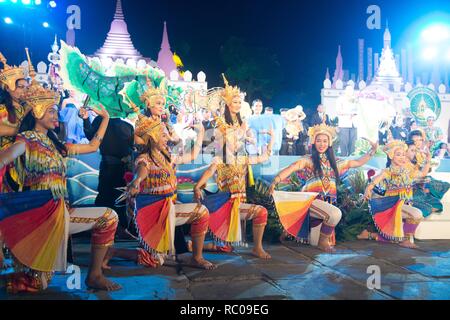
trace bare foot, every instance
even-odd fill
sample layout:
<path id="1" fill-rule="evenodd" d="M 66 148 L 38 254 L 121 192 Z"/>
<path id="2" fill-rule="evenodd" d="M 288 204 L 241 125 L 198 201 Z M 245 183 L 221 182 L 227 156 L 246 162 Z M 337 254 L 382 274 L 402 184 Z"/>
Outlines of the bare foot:
<path id="1" fill-rule="evenodd" d="M 413 243 L 412 244 L 409 240 L 405 240 L 407 241 L 404 241 L 398 244 L 402 247 L 413 249 L 418 249 L 418 246 Z"/>
<path id="2" fill-rule="evenodd" d="M 108 279 L 102 275 L 98 275 L 100 276 L 89 276 L 86 280 L 86 286 L 90 289 L 108 291 L 116 291 L 122 289 L 120 285 L 113 282 Z"/>
<path id="3" fill-rule="evenodd" d="M 255 249 L 255 247 L 252 251 L 252 254 L 256 257 L 262 259 L 268 260 L 272 258 L 270 255 L 261 248 L 262 249 Z"/>
<path id="4" fill-rule="evenodd" d="M 113 258 L 115 253 L 115 249 L 111 247 L 109 247 L 107 252 L 103 260 L 102 267 L 103 270 L 111 270 L 111 267 L 109 265 L 109 261 Z"/>
<path id="5" fill-rule="evenodd" d="M 196 267 L 207 270 L 212 270 L 217 268 L 217 266 L 208 261 L 203 258 L 199 259 L 197 259 L 193 257 L 191 260 L 191 264 Z"/>
<path id="6" fill-rule="evenodd" d="M 357 236 L 357 239 L 360 240 L 369 240 L 369 235 L 371 234 L 367 231 L 369 230 L 365 230 L 363 231 L 362 231 L 360 235 Z"/>
<path id="7" fill-rule="evenodd" d="M 336 253 L 336 249 L 332 246 L 327 243 L 319 243 L 318 248 L 323 251 L 330 254 Z"/>
<path id="8" fill-rule="evenodd" d="M 193 244 L 191 240 L 188 240 L 187 243 L 187 247 L 189 252 L 192 252 L 193 250 Z"/>

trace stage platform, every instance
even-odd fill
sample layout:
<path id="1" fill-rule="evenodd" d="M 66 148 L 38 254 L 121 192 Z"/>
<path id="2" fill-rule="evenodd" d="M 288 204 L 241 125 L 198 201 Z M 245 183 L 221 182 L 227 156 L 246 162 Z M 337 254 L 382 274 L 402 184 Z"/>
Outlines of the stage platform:
<path id="1" fill-rule="evenodd" d="M 395 300 L 399 299 L 412 300 L 450 300 L 450 241 L 418 241 L 419 250 L 406 249 L 393 244 L 382 244 L 372 241 L 339 242 L 336 254 L 328 255 L 310 246 L 288 242 L 278 245 L 265 244 L 267 250 L 274 258 L 268 262 L 252 257 L 250 249 L 239 249 L 233 254 L 205 254 L 206 258 L 219 265 L 217 269 L 212 271 L 205 271 L 182 265 L 152 269 L 140 267 L 131 262 L 116 259 L 111 262 L 112 270 L 107 272 L 107 276 L 124 288 L 119 292 L 89 292 L 84 284 L 88 263 L 90 246 L 87 239 L 75 239 L 74 248 L 75 264 L 81 268 L 80 288 L 69 289 L 67 285 L 71 275 L 57 274 L 46 292 L 35 294 L 7 295 L 0 287 L 0 300 L 263 300 Z M 367 282 L 370 275 L 367 271 L 375 266 L 380 268 L 380 287 L 372 290 L 367 287 Z M 116 243 L 119 247 L 134 248 L 137 243 Z M 181 258 L 188 260 L 189 254 Z"/>
<path id="2" fill-rule="evenodd" d="M 98 171 L 100 160 L 100 155 L 97 153 L 89 155 L 83 156 L 73 159 L 69 163 L 69 175 L 68 186 L 71 203 L 77 206 L 93 205 L 97 194 L 98 178 Z M 418 239 L 428 240 L 433 239 L 450 239 L 450 191 L 444 198 L 444 212 L 440 214 L 433 214 L 424 221 L 418 229 L 416 235 Z M 211 162 L 211 156 L 200 156 L 194 164 L 179 166 L 177 173 L 179 180 L 178 200 L 185 203 L 189 203 L 193 201 L 193 188 L 194 184 L 201 176 Z M 254 177 L 268 182 L 271 182 L 278 172 L 287 167 L 299 159 L 298 157 L 273 156 L 270 161 L 263 165 L 253 166 Z M 450 182 L 450 160 L 442 160 L 439 167 L 434 170 L 433 177 L 440 180 Z M 362 169 L 367 170 L 371 169 L 380 170 L 386 166 L 386 157 L 375 157 Z M 207 184 L 207 189 L 212 192 L 217 192 L 217 186 L 212 180 Z"/>

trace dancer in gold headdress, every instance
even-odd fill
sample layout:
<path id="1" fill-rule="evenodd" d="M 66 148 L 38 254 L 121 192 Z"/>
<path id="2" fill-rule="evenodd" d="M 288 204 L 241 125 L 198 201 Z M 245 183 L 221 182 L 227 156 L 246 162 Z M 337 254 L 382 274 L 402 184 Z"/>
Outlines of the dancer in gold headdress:
<path id="1" fill-rule="evenodd" d="M 95 112 L 104 118 L 94 139 L 87 145 L 62 144 L 53 131 L 58 121 L 58 112 L 59 94 L 43 88 L 35 81 L 23 97 L 26 104 L 33 111 L 24 118 L 23 127 L 25 131 L 18 134 L 14 145 L 1 154 L 0 164 L 13 161 L 14 165 L 12 169 L 16 178 L 18 193 L 6 193 L 0 195 L 3 210 L 0 215 L 0 231 L 17 264 L 16 268 L 23 271 L 12 275 L 8 282 L 8 290 L 13 293 L 24 292 L 36 292 L 46 288 L 53 272 L 58 271 L 65 272 L 67 268 L 66 258 L 68 237 L 71 234 L 92 230 L 92 258 L 86 282 L 88 287 L 103 290 L 117 290 L 121 287 L 104 277 L 101 267 L 108 247 L 113 244 L 118 219 L 114 211 L 107 208 L 72 208 L 66 203 L 67 195 L 66 160 L 68 155 L 91 153 L 97 150 L 103 138 L 109 119 L 108 113 L 103 109 Z"/>
<path id="2" fill-rule="evenodd" d="M 245 143 L 248 138 L 248 125 L 240 118 L 241 101 L 239 88 L 230 86 L 228 82 L 224 76 L 225 88 L 219 92 L 221 101 L 224 105 L 216 115 L 218 149 L 220 156 L 215 156 L 211 166 L 207 169 L 194 188 L 195 197 L 199 202 L 203 200 L 205 204 L 210 210 L 210 229 L 216 240 L 227 245 L 239 245 L 243 243 L 241 227 L 241 221 L 253 220 L 253 234 L 254 244 L 253 255 L 263 259 L 271 259 L 270 255 L 264 251 L 262 243 L 264 230 L 267 223 L 267 210 L 263 207 L 257 205 L 246 203 L 246 188 L 248 184 L 253 184 L 251 166 L 268 161 L 272 152 L 273 142 L 273 129 L 268 132 L 272 138 L 264 155 L 253 157 L 247 155 L 245 149 Z M 209 179 L 217 173 L 216 180 L 221 193 L 204 198 L 201 190 Z"/>
<path id="3" fill-rule="evenodd" d="M 431 158 L 428 154 L 422 170 L 418 170 L 411 165 L 407 155 L 408 146 L 402 141 L 394 140 L 384 147 L 384 151 L 388 157 L 388 167 L 382 171 L 380 175 L 374 178 L 372 183 L 367 187 L 365 195 L 366 199 L 370 200 L 370 210 L 379 233 L 371 233 L 366 230 L 361 233 L 358 238 L 381 241 L 385 242 L 394 241 L 398 242 L 402 246 L 410 248 L 416 248 L 414 241 L 414 235 L 417 228 L 423 218 L 421 211 L 413 206 L 413 184 L 415 180 L 425 177 L 429 172 Z M 373 189 L 378 185 L 380 189 L 385 190 L 385 196 L 372 199 L 372 195 Z"/>
<path id="4" fill-rule="evenodd" d="M 312 155 L 305 156 L 278 174 L 273 181 L 270 191 L 274 196 L 279 216 L 285 231 L 285 235 L 293 236 L 296 240 L 304 242 L 310 241 L 310 228 L 322 224 L 320 238 L 318 244 L 319 248 L 333 254 L 335 245 L 334 230 L 341 219 L 342 214 L 340 209 L 336 207 L 337 199 L 337 187 L 344 174 L 351 168 L 361 167 L 369 161 L 377 150 L 377 143 L 371 143 L 372 147 L 370 152 L 357 160 L 346 160 L 336 159 L 332 145 L 336 135 L 335 128 L 322 124 L 310 128 L 309 135 L 312 146 Z M 301 191 L 307 194 L 298 194 L 299 198 L 296 206 L 289 205 L 291 200 L 282 192 L 275 191 L 276 186 L 295 173 L 306 183 Z"/>

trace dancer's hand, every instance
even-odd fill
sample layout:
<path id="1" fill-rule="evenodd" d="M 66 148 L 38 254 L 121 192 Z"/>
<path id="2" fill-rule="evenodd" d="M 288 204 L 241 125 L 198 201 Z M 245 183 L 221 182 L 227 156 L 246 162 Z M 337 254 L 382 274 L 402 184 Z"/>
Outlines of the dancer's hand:
<path id="1" fill-rule="evenodd" d="M 139 194 L 140 190 L 140 186 L 141 180 L 138 178 L 136 178 L 129 184 L 127 188 L 127 192 L 133 197 L 134 197 Z"/>
<path id="2" fill-rule="evenodd" d="M 103 105 L 102 106 L 101 104 L 99 109 L 95 108 L 97 109 L 92 109 L 96 114 L 100 116 L 104 119 L 109 119 L 109 114 L 106 110 Z"/>
<path id="3" fill-rule="evenodd" d="M 371 147 L 371 154 L 375 154 L 378 149 L 379 144 L 377 140 L 377 142 L 373 142 L 370 140 L 366 138 L 361 138 L 364 140 L 370 143 Z"/>
<path id="4" fill-rule="evenodd" d="M 201 203 L 204 198 L 203 193 L 199 188 L 194 188 L 194 199 L 197 203 Z"/>
<path id="5" fill-rule="evenodd" d="M 367 188 L 364 195 L 364 200 L 367 201 L 371 200 L 372 196 L 372 190 L 369 188 Z"/>

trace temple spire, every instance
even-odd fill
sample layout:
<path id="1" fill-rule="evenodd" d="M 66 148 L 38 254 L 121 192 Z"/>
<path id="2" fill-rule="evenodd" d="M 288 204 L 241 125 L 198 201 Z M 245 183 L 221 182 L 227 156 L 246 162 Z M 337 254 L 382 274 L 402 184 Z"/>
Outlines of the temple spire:
<path id="1" fill-rule="evenodd" d="M 339 44 L 338 50 L 338 54 L 336 60 L 336 68 L 333 79 L 333 86 L 335 87 L 336 82 L 339 80 L 343 81 L 343 74 L 344 76 L 343 69 L 343 60 L 341 52 L 341 47 Z"/>
<path id="2" fill-rule="evenodd" d="M 123 13 L 121 0 L 117 0 L 116 7 L 116 11 L 114 17 L 115 20 L 124 20 L 125 18 Z"/>
<path id="3" fill-rule="evenodd" d="M 386 29 L 384 35 L 384 48 L 391 48 L 391 42 L 392 38 L 390 33 L 388 21 L 386 23 Z"/>
<path id="4" fill-rule="evenodd" d="M 163 36 L 161 45 L 161 49 L 165 50 L 169 49 L 168 50 L 172 49 L 170 47 L 169 38 L 168 40 L 167 24 L 165 20 L 164 25 Z"/>
<path id="5" fill-rule="evenodd" d="M 137 61 L 142 58 L 141 53 L 137 50 L 136 50 L 129 34 L 122 7 L 122 3 L 121 0 L 117 0 L 116 6 L 116 10 L 114 15 L 114 19 L 111 24 L 111 27 L 104 44 L 103 47 L 96 52 L 95 55 L 101 58 L 106 58 L 108 57 L 114 60 L 120 58 L 126 60 L 131 58 Z"/>
<path id="6" fill-rule="evenodd" d="M 161 49 L 158 55 L 158 59 L 157 63 L 158 67 L 164 71 L 167 76 L 170 76 L 171 71 L 177 70 L 177 68 L 176 64 L 174 60 L 174 55 L 172 51 L 171 50 L 168 35 L 166 22 L 164 22 L 163 36 L 162 38 Z"/>

